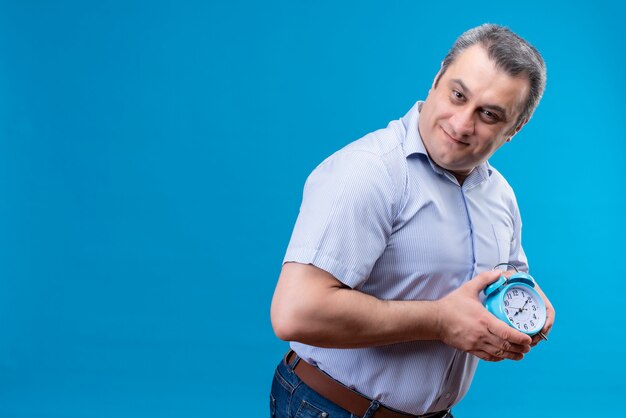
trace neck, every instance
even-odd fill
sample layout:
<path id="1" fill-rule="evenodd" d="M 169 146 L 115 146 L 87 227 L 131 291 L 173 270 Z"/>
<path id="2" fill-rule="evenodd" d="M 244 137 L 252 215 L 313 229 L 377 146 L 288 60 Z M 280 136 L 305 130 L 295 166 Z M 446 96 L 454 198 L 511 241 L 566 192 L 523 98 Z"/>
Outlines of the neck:
<path id="1" fill-rule="evenodd" d="M 471 173 L 463 174 L 452 172 L 451 172 L 455 177 L 460 185 L 462 186 L 465 180 L 469 175 Z"/>

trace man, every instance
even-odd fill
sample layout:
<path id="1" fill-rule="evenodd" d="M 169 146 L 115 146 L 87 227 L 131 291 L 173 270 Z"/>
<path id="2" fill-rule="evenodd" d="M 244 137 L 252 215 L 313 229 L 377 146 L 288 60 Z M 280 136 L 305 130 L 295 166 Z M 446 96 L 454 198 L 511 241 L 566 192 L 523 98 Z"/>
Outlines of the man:
<path id="1" fill-rule="evenodd" d="M 278 337 L 292 342 L 290 351 L 277 368 L 271 394 L 272 416 L 405 417 L 410 416 L 451 417 L 450 408 L 467 393 L 479 358 L 488 361 L 519 360 L 541 339 L 523 334 L 495 318 L 482 305 L 479 293 L 502 273 L 491 269 L 499 263 L 508 263 L 523 271 L 529 270 L 521 242 L 521 220 L 512 188 L 486 160 L 528 122 L 545 89 L 545 63 L 535 48 L 507 29 L 496 25 L 483 25 L 463 33 L 446 56 L 425 101 L 416 103 L 407 115 L 345 147 L 320 164 L 306 181 L 303 201 L 272 302 L 271 321 Z M 554 321 L 554 310 L 543 293 L 549 316 L 542 332 L 547 335 Z"/>

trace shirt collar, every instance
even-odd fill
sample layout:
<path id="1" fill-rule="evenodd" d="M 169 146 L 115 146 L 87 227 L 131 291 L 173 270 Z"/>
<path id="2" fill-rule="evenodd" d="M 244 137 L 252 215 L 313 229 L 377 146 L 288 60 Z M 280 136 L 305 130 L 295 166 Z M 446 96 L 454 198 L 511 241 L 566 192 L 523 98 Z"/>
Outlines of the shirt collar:
<path id="1" fill-rule="evenodd" d="M 428 157 L 428 154 L 421 138 L 418 127 L 419 113 L 423 104 L 423 101 L 417 101 L 406 115 L 401 118 L 401 120 L 404 126 L 406 134 L 404 146 L 405 156 L 408 157 L 414 154 L 422 154 Z"/>
<path id="2" fill-rule="evenodd" d="M 418 129 L 419 115 L 424 101 L 418 101 L 413 106 L 401 120 L 404 126 L 406 134 L 404 146 L 405 157 L 409 157 L 416 154 L 420 154 L 426 157 L 434 171 L 439 174 L 444 174 L 445 170 L 432 161 L 428 154 Z M 468 177 L 475 177 L 481 182 L 491 176 L 493 171 L 487 161 L 474 169 Z"/>

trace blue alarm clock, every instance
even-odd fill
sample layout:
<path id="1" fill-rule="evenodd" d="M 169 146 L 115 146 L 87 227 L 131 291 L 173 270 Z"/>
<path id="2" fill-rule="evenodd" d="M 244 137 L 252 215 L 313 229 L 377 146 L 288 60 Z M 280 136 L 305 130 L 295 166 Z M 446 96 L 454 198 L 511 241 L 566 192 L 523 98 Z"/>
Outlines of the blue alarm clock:
<path id="1" fill-rule="evenodd" d="M 547 317 L 546 308 L 542 298 L 535 288 L 537 282 L 528 274 L 520 271 L 513 265 L 506 263 L 495 265 L 494 269 L 504 265 L 512 266 L 516 272 L 509 278 L 502 276 L 495 282 L 485 288 L 484 293 L 486 297 L 484 305 L 492 314 L 510 326 L 530 336 L 540 334 L 542 338 L 547 339 L 541 331 L 545 324 Z"/>

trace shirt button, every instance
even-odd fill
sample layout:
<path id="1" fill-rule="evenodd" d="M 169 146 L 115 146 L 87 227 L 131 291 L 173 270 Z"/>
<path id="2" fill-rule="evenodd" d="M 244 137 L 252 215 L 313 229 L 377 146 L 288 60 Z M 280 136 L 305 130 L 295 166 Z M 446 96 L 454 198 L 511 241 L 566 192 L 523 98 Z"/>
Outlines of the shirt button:
<path id="1" fill-rule="evenodd" d="M 449 399 L 451 396 L 451 392 L 450 394 L 449 392 L 445 394 L 445 399 Z"/>
<path id="2" fill-rule="evenodd" d="M 322 412 L 321 415 L 322 418 L 326 418 L 328 417 L 328 413 L 326 412 Z"/>

